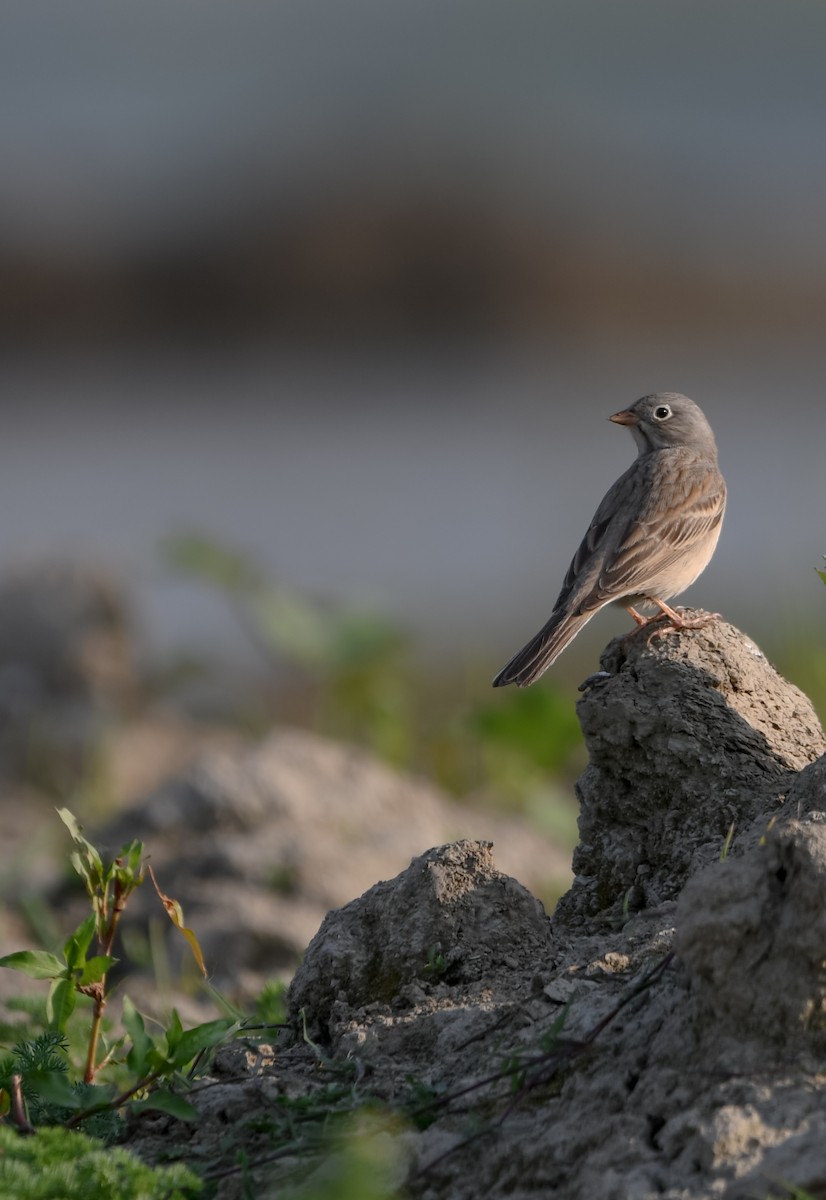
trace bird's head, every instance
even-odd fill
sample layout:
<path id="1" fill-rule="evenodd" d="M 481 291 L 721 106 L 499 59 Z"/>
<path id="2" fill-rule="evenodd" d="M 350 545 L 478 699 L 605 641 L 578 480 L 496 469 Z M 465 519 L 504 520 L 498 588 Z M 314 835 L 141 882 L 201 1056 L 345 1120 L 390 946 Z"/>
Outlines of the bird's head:
<path id="1" fill-rule="evenodd" d="M 667 448 L 683 446 L 707 452 L 711 458 L 716 459 L 717 453 L 714 435 L 701 409 L 689 398 L 679 393 L 661 392 L 642 397 L 633 405 L 610 416 L 611 422 L 629 427 L 640 453 Z"/>

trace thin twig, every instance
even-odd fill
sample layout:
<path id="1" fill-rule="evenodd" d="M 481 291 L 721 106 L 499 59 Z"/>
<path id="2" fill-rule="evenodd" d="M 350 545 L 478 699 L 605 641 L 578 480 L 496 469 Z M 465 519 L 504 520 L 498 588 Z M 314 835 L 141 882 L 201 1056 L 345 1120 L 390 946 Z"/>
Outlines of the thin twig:
<path id="1" fill-rule="evenodd" d="M 621 999 L 614 1008 L 603 1018 L 580 1040 L 558 1038 L 550 1051 L 532 1057 L 526 1076 L 518 1096 L 508 1104 L 494 1126 L 489 1125 L 477 1130 L 408 1177 L 410 1182 L 432 1170 L 446 1158 L 492 1132 L 503 1123 L 528 1091 L 546 1081 L 565 1062 L 575 1058 L 591 1045 L 626 1006 L 637 996 L 654 984 L 667 969 L 674 958 L 674 951 L 670 951 L 643 976 Z M 411 1119 L 437 1108 L 446 1107 L 462 1097 L 491 1084 L 513 1076 L 514 1068 L 508 1066 L 446 1096 L 437 1098 L 407 1113 Z M 323 1140 L 309 1138 L 304 1142 L 293 1142 L 259 1158 L 246 1162 L 246 1168 L 252 1171 L 279 1160 L 311 1151 L 322 1152 Z M 244 1168 L 239 1163 L 231 1166 L 209 1170 L 204 1175 L 205 1180 L 214 1181 L 238 1174 Z M 292 1122 L 315 1120 L 313 1113 L 300 1114 L 287 1114 Z M 321 1054 L 320 1049 L 307 1037 L 305 1020 L 305 1039 L 315 1052 Z M 330 1115 L 336 1109 L 328 1109 L 325 1115 Z"/>
<path id="2" fill-rule="evenodd" d="M 162 1072 L 156 1071 L 141 1079 L 133 1086 L 111 1100 L 93 1105 L 76 1113 L 64 1123 L 64 1128 L 74 1128 L 90 1116 L 103 1111 L 115 1111 L 124 1105 L 138 1092 L 150 1086 L 162 1077 Z"/>
<path id="3" fill-rule="evenodd" d="M 526 1070 L 522 1085 L 497 1120 L 497 1127 L 502 1125 L 530 1090 L 546 1082 L 563 1063 L 576 1057 L 589 1047 L 631 1001 L 657 981 L 670 965 L 675 953 L 672 949 L 657 963 L 627 992 L 610 1012 L 592 1027 L 580 1041 L 557 1041 L 552 1049 L 535 1059 L 531 1065 L 536 1071 Z M 503 1078 L 512 1078 L 515 1069 L 511 1066 L 446 1096 L 440 1097 L 416 1110 L 412 1116 L 434 1109 L 447 1107 L 457 1099 Z M 493 1127 L 478 1130 L 420 1168 L 410 1177 L 411 1181 L 430 1171 L 449 1155 L 463 1149 L 486 1133 L 493 1132 Z"/>
<path id="4" fill-rule="evenodd" d="M 30 1135 L 34 1134 L 35 1130 L 28 1120 L 25 1104 L 22 1093 L 22 1075 L 16 1073 L 11 1075 L 10 1086 L 10 1119 L 20 1134 Z"/>
<path id="5" fill-rule="evenodd" d="M 84 1075 L 84 1082 L 92 1084 L 101 1065 L 97 1063 L 98 1044 L 107 1002 L 106 983 L 106 972 L 94 986 L 93 994 L 94 1004 Z M 110 920 L 98 938 L 101 953 L 110 958 L 121 917 L 125 909 L 130 889 L 125 888 L 120 881 L 116 879 L 114 889 L 114 900 Z"/>

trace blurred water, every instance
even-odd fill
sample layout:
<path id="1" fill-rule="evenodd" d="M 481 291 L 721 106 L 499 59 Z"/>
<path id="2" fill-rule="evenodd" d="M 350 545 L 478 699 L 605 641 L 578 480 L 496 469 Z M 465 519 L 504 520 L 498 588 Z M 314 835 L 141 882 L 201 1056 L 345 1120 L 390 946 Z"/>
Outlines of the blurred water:
<path id="1" fill-rule="evenodd" d="M 826 8 L 800 0 L 671 0 L 577 0 L 461 0 L 457 3 L 300 0 L 263 6 L 253 0 L 202 0 L 198 7 L 155 0 L 114 8 L 104 0 L 5 4 L 0 54 L 0 225 L 5 239 L 101 253 L 126 245 L 170 244 L 221 223 L 340 188 L 469 190 L 516 211 L 539 211 L 557 223 L 589 227 L 607 241 L 619 234 L 641 241 L 648 253 L 735 267 L 821 275 L 826 264 L 821 228 L 826 159 L 821 152 L 826 80 L 822 67 Z"/>
<path id="2" fill-rule="evenodd" d="M 495 669 L 544 621 L 574 549 L 600 497 L 633 456 L 633 443 L 604 417 L 649 390 L 682 390 L 701 403 L 717 433 L 731 504 L 716 559 L 688 598 L 780 639 L 822 616 L 825 594 L 812 569 L 826 552 L 822 474 L 826 427 L 821 319 L 826 303 L 824 7 L 804 0 L 626 0 L 484 0 L 379 2 L 208 0 L 199 3 L 8 3 L 0 49 L 0 271 L 0 325 L 9 352 L 0 360 L 0 504 L 5 517 L 0 567 L 54 553 L 110 563 L 128 579 L 156 650 L 188 640 L 239 649 L 220 602 L 161 575 L 155 547 L 160 536 L 193 526 L 247 547 L 289 583 L 370 602 L 411 624 L 431 654 L 476 655 Z M 605 613 L 576 643 L 590 656 L 625 619 Z"/>
<path id="3" fill-rule="evenodd" d="M 285 581 L 326 594 L 376 604 L 411 626 L 429 650 L 490 658 L 491 670 L 544 620 L 575 548 L 601 495 L 633 458 L 633 441 L 604 418 L 649 390 L 683 390 L 701 403 L 715 428 L 731 502 L 717 556 L 689 597 L 752 629 L 781 632 L 822 616 L 826 596 L 812 569 L 825 551 L 823 480 L 826 415 L 820 347 L 748 345 L 695 348 L 625 344 L 580 354 L 570 347 L 494 356 L 480 346 L 476 354 L 424 361 L 422 355 L 302 360 L 261 350 L 230 358 L 138 357 L 44 362 L 18 361 L 0 379 L 4 401 L 0 447 L 0 509 L 5 515 L 1 567 L 52 553 L 111 564 L 131 583 L 155 649 L 196 642 L 236 649 L 224 608 L 202 592 L 163 577 L 155 551 L 159 537 L 194 527 L 245 546 Z M 596 648 L 623 625 L 623 614 L 605 615 L 582 636 Z"/>

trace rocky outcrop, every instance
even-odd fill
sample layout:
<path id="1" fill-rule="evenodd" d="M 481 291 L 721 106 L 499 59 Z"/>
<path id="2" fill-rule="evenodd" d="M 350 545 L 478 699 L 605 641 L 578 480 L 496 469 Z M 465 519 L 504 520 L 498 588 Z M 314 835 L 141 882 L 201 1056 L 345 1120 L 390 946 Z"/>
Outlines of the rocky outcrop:
<path id="1" fill-rule="evenodd" d="M 133 636 L 127 602 L 117 581 L 101 571 L 58 563 L 27 568 L 5 575 L 0 583 L 0 771 L 7 781 L 21 781 L 65 794 L 90 776 L 90 763 L 100 743 L 102 719 L 125 706 L 136 689 Z"/>
<path id="2" fill-rule="evenodd" d="M 246 1066 L 238 1053 L 205 1093 L 198 1144 L 219 1143 L 231 1118 L 257 1120 L 286 1095 L 310 1106 L 339 1070 L 347 1073 L 349 1096 L 407 1113 L 406 1122 L 381 1126 L 382 1162 L 393 1161 L 392 1184 L 423 1200 L 557 1197 L 561 1200 L 744 1200 L 826 1195 L 823 1052 L 826 1023 L 826 759 L 823 735 L 808 701 L 776 675 L 751 641 L 723 623 L 700 631 L 639 636 L 611 646 L 579 709 L 592 760 L 578 787 L 583 810 L 576 882 L 551 918 L 519 883 L 496 870 L 487 842 L 456 842 L 419 854 L 405 870 L 327 917 L 308 950 L 289 994 L 292 1028 L 273 1053 Z M 262 1199 L 288 1194 L 277 1156 L 251 1157 L 246 1171 Z M 220 1200 L 242 1196 L 240 1179 L 221 1174 Z M 307 1185 L 329 1183 L 329 1160 Z"/>
<path id="3" fill-rule="evenodd" d="M 720 1042 L 729 1041 L 727 1060 L 740 1067 L 750 1055 L 755 1067 L 788 1062 L 791 1055 L 817 1047 L 826 1051 L 826 824 L 805 819 L 777 822 L 748 854 L 708 867 L 687 883 L 677 909 L 677 950 L 692 982 L 692 1008 L 699 1025 L 713 1029 Z"/>
<path id="4" fill-rule="evenodd" d="M 754 823 L 765 823 L 777 815 L 800 770 L 826 750 L 826 740 L 809 699 L 777 673 L 756 645 L 728 624 L 718 620 L 699 637 L 647 632 L 611 643 L 601 660 L 602 673 L 577 706 L 589 754 L 589 764 L 578 783 L 580 842 L 574 856 L 575 883 L 558 911 L 557 920 L 576 924 L 602 913 L 607 920 L 675 898 L 690 875 L 720 856 L 729 840 L 734 851 L 743 846 Z"/>
<path id="5" fill-rule="evenodd" d="M 523 820 L 476 812 L 455 803 L 430 782 L 394 771 L 363 750 L 304 731 L 281 728 L 255 747 L 210 750 L 95 833 L 95 840 L 112 853 L 134 837 L 143 841 L 160 885 L 182 904 L 188 924 L 195 928 L 214 981 L 243 1002 L 258 993 L 269 978 L 291 975 L 328 911 L 346 905 L 382 876 L 395 874 L 425 847 L 470 832 L 496 841 L 499 861 L 536 890 L 552 879 L 570 880 L 569 864 L 550 839 L 539 835 Z M 148 921 L 158 914 L 157 899 L 147 884 L 130 900 L 130 918 Z M 169 925 L 169 954 L 188 955 L 188 950 Z M 389 937 L 393 914 L 387 914 L 386 931 Z"/>
<path id="6" fill-rule="evenodd" d="M 377 884 L 356 901 L 326 916 L 291 984 L 290 998 L 293 1011 L 301 1009 L 316 1035 L 330 1039 L 332 1025 L 324 1016 L 334 1013 L 337 997 L 346 997 L 345 1009 L 379 1003 L 404 1007 L 423 994 L 421 984 L 443 983 L 453 986 L 481 985 L 489 990 L 500 976 L 528 970 L 551 955 L 551 931 L 543 906 L 519 882 L 494 868 L 491 843 L 460 841 L 419 855 L 395 880 Z"/>

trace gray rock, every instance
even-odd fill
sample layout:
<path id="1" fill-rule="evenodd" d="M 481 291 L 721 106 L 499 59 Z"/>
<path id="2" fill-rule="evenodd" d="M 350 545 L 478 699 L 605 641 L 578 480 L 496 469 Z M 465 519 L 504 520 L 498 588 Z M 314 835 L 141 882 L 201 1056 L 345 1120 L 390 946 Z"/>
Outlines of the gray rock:
<path id="1" fill-rule="evenodd" d="M 379 883 L 345 908 L 329 913 L 310 945 L 289 989 L 289 1007 L 294 1016 L 301 1010 L 314 1033 L 330 1038 L 334 1003 L 342 999 L 350 1009 L 373 1003 L 388 1004 L 412 983 L 467 985 L 483 979 L 489 986 L 500 974 L 537 966 L 551 956 L 550 924 L 542 906 L 521 884 L 494 868 L 490 843 L 462 841 L 430 850 L 412 861 L 407 869 L 390 882 Z"/>
<path id="2" fill-rule="evenodd" d="M 259 990 L 268 976 L 292 971 L 329 910 L 349 903 L 380 877 L 400 871 L 422 847 L 442 843 L 459 833 L 495 839 L 502 862 L 536 889 L 552 876 L 570 878 L 568 865 L 558 848 L 521 819 L 491 816 L 453 802 L 433 785 L 389 768 L 367 752 L 302 731 L 282 729 L 252 748 L 208 751 L 150 795 L 134 803 L 94 836 L 112 854 L 134 837 L 143 841 L 161 887 L 183 906 L 187 924 L 194 928 L 216 982 L 241 998 Z M 130 916 L 148 922 L 159 908 L 148 882 L 130 902 Z M 186 948 L 169 927 L 170 953 L 187 955 Z"/>
<path id="3" fill-rule="evenodd" d="M 641 634 L 612 642 L 600 661 L 611 677 L 590 689 L 577 706 L 591 761 L 576 786 L 580 805 L 580 844 L 574 856 L 575 885 L 558 909 L 557 920 L 576 923 L 601 913 L 608 919 L 621 919 L 624 912 L 653 906 L 676 897 L 689 875 L 719 857 L 732 824 L 737 838 L 759 817 L 777 812 L 798 771 L 826 750 L 826 741 L 811 703 L 799 690 L 779 676 L 756 645 L 725 622 L 716 622 L 702 632 Z"/>
<path id="4" fill-rule="evenodd" d="M 128 694 L 135 684 L 130 620 L 125 599 L 116 581 L 102 572 L 56 562 L 11 573 L 0 582 L 0 705 L 7 711 L 27 711 L 38 706 L 52 707 L 62 702 L 118 701 Z"/>
<path id="5" fill-rule="evenodd" d="M 227 1123 L 209 1114 L 253 1112 L 264 1094 L 305 1098 L 305 1112 L 345 1067 L 356 1099 L 411 1110 L 423 1122 L 389 1126 L 391 1160 L 410 1166 L 404 1191 L 414 1200 L 533 1200 L 696 1200 L 786 1197 L 795 1187 L 823 1197 L 823 1075 L 826 918 L 826 829 L 823 822 L 824 740 L 808 702 L 774 673 L 749 640 L 723 625 L 614 645 L 604 659 L 613 672 L 579 706 L 593 760 L 580 785 L 588 843 L 579 852 L 593 879 L 578 881 L 549 924 L 524 890 L 495 870 L 488 845 L 463 842 L 437 848 L 326 919 L 293 983 L 290 999 L 294 1033 L 276 1046 L 271 1068 L 205 1090 L 204 1119 L 194 1149 L 225 1137 Z M 249 1168 L 258 1195 L 280 1195 L 288 1177 L 252 1152 Z M 634 907 L 611 897 L 630 880 L 641 889 Z M 217 1200 L 241 1198 L 240 1182 L 227 1180 Z M 720 852 L 731 820 L 738 829 L 724 862 Z M 593 919 L 599 904 L 608 905 L 611 921 Z M 301 1009 L 309 1031 L 324 1042 L 304 1042 Z"/>
<path id="6" fill-rule="evenodd" d="M 826 825 L 791 820 L 774 825 L 744 857 L 727 859 L 703 870 L 685 886 L 677 910 L 677 950 L 690 978 L 695 1019 L 717 1039 L 728 1041 L 728 1061 L 736 1066 L 765 1064 L 771 1057 L 783 1061 L 805 1049 L 826 1049 L 826 980 L 823 964 L 826 941 Z"/>
<path id="7" fill-rule="evenodd" d="M 105 719 L 129 700 L 135 688 L 134 651 L 130 618 L 122 590 L 110 576 L 95 570 L 57 563 L 12 572 L 0 581 L 0 770 L 9 779 L 30 783 L 46 791 L 63 795 L 90 776 L 90 756 L 99 746 Z"/>

